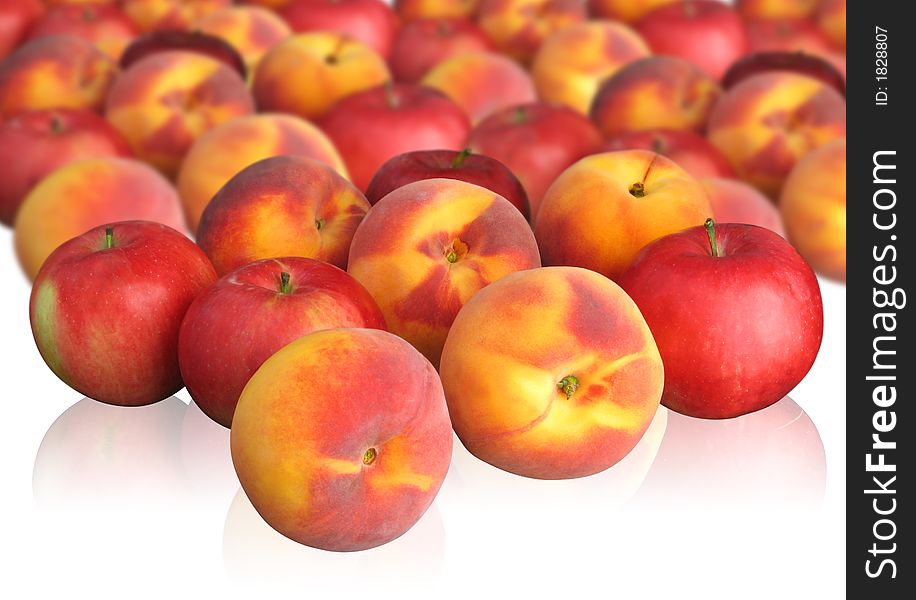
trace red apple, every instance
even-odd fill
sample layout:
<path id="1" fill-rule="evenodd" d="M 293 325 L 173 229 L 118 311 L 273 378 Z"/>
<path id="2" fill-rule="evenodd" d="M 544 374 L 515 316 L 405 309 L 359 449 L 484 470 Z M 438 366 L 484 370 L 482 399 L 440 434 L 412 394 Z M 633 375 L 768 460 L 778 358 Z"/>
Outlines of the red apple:
<path id="1" fill-rule="evenodd" d="M 390 158 L 409 151 L 428 149 L 462 150 L 470 127 L 468 117 L 455 103 L 432 89 L 412 84 L 388 84 L 346 97 L 318 122 L 343 157 L 354 184 L 364 191 L 378 168 Z"/>
<path id="2" fill-rule="evenodd" d="M 387 60 L 397 31 L 398 23 L 397 17 L 391 8 L 380 0 L 294 0 L 278 12 L 295 32 L 328 31 L 343 33 L 370 46 Z"/>
<path id="3" fill-rule="evenodd" d="M 222 62 L 236 70 L 244 80 L 247 76 L 247 68 L 243 59 L 237 50 L 230 44 L 221 38 L 198 31 L 165 30 L 149 32 L 135 39 L 124 51 L 120 60 L 120 67 L 125 70 L 135 63 L 152 54 L 176 50 L 180 50 L 199 53 Z"/>
<path id="4" fill-rule="evenodd" d="M 635 26 L 654 53 L 680 57 L 695 63 L 716 79 L 720 79 L 731 64 L 748 51 L 748 38 L 743 21 L 733 8 L 717 0 L 687 0 L 683 2 L 664 5 L 653 10 Z"/>
<path id="5" fill-rule="evenodd" d="M 633 149 L 649 150 L 670 158 L 695 177 L 734 177 L 734 172 L 730 164 L 717 148 L 697 133 L 685 130 L 651 130 L 625 133 L 612 138 L 604 144 L 603 151 L 615 151 Z"/>
<path id="6" fill-rule="evenodd" d="M 446 150 L 425 150 L 410 152 L 394 157 L 382 165 L 367 187 L 366 194 L 367 199 L 372 205 L 392 191 L 415 181 L 438 178 L 455 179 L 475 184 L 488 189 L 509 200 L 527 219 L 529 215 L 527 195 L 520 181 L 507 167 L 497 160 L 481 154 L 474 154 L 468 149 L 460 151 Z"/>
<path id="7" fill-rule="evenodd" d="M 748 54 L 734 63 L 723 76 L 722 85 L 727 90 L 744 80 L 758 74 L 771 71 L 787 71 L 818 79 L 832 86 L 845 96 L 846 92 L 846 83 L 844 74 L 833 63 L 822 57 L 800 52 L 771 51 Z"/>
<path id="8" fill-rule="evenodd" d="M 715 220 L 721 223 L 743 223 L 768 228 L 786 239 L 787 236 L 779 210 L 773 202 L 761 192 L 752 186 L 742 181 L 736 179 L 716 177 L 699 179 L 708 196 Z"/>
<path id="9" fill-rule="evenodd" d="M 53 35 L 74 35 L 90 41 L 114 60 L 118 60 L 124 49 L 141 31 L 117 6 L 94 3 L 79 3 L 54 6 L 30 27 L 28 40 Z"/>
<path id="10" fill-rule="evenodd" d="M 823 306 L 816 276 L 809 265 L 786 240 L 768 229 L 744 224 L 714 225 L 711 218 L 706 224 L 666 236 L 645 247 L 617 282 L 633 298 L 646 320 L 658 346 L 666 372 L 662 404 L 687 416 L 717 419 L 735 417 L 765 408 L 782 398 L 800 382 L 812 366 L 820 346 L 823 330 Z"/>
<path id="11" fill-rule="evenodd" d="M 535 217 L 544 193 L 562 171 L 584 156 L 599 151 L 602 143 L 601 135 L 589 119 L 569 107 L 544 103 L 533 103 L 506 108 L 491 115 L 472 128 L 466 144 L 476 153 L 488 155 L 505 164 L 521 181 L 528 195 L 531 220 Z"/>
<path id="12" fill-rule="evenodd" d="M 40 0 L 14 0 L 10 1 L 4 0 L 0 5 L 0 61 L 16 48 L 22 41 L 32 23 L 44 13 L 45 8 Z"/>
<path id="13" fill-rule="evenodd" d="M 130 148 L 118 132 L 105 120 L 91 111 L 78 109 L 48 109 L 20 113 L 0 122 L 0 163 L 4 170 L 4 176 L 0 178 L 0 222 L 11 225 L 21 203 L 32 188 L 44 177 L 61 166 L 77 160 L 107 156 L 124 157 L 131 156 Z"/>
<path id="14" fill-rule="evenodd" d="M 458 54 L 470 52 L 485 52 L 493 50 L 492 44 L 482 31 L 473 21 L 463 18 L 443 18 L 439 19 L 423 19 L 410 22 L 402 27 L 395 38 L 389 60 L 392 73 L 397 81 L 413 83 L 419 82 L 430 69 L 444 60 Z"/>
<path id="15" fill-rule="evenodd" d="M 203 251 L 182 234 L 164 225 L 145 221 L 124 221 L 94 228 L 58 247 L 45 261 L 34 282 L 29 307 L 33 336 L 43 358 L 54 373 L 69 386 L 87 396 L 105 403 L 126 406 L 145 405 L 165 399 L 183 387 L 178 361 L 178 336 L 182 318 L 193 299 L 216 280 L 216 273 Z"/>
<path id="16" fill-rule="evenodd" d="M 192 398 L 208 416 L 225 427 L 229 427 L 240 395 L 247 382 L 264 361 L 285 345 L 311 332 L 341 327 L 386 328 L 382 313 L 367 290 L 344 271 L 330 264 L 308 258 L 289 257 L 261 260 L 244 266 L 224 276 L 191 304 L 182 323 L 178 343 L 178 357 L 182 376 Z"/>

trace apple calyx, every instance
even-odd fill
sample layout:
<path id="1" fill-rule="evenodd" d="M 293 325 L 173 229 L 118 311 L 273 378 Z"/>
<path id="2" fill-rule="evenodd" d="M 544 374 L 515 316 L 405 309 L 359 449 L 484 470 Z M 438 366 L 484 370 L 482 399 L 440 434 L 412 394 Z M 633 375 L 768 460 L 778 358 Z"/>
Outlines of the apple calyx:
<path id="1" fill-rule="evenodd" d="M 628 190 L 631 195 L 637 198 L 641 198 L 645 196 L 645 191 L 643 182 L 636 182 L 631 185 Z"/>
<path id="2" fill-rule="evenodd" d="M 464 148 L 454 157 L 450 164 L 450 168 L 454 169 L 459 168 L 463 165 L 468 156 L 470 156 L 472 152 L 470 148 Z"/>
<path id="3" fill-rule="evenodd" d="M 559 390 L 565 393 L 567 399 L 570 399 L 578 389 L 580 384 L 579 379 L 573 375 L 567 375 L 556 384 Z"/>
<path id="4" fill-rule="evenodd" d="M 715 227 L 715 223 L 712 218 L 708 218 L 705 222 L 704 225 L 709 239 L 711 251 L 711 255 L 714 257 L 719 257 L 721 256 L 718 249 L 716 241 Z"/>
<path id="5" fill-rule="evenodd" d="M 284 271 L 280 273 L 280 281 L 279 292 L 282 294 L 291 294 L 292 288 L 290 282 L 290 274 Z"/>
<path id="6" fill-rule="evenodd" d="M 113 226 L 107 226 L 105 232 L 105 248 L 110 249 L 114 247 L 113 234 Z"/>
<path id="7" fill-rule="evenodd" d="M 362 461 L 364 465 L 370 465 L 376 460 L 378 453 L 375 448 L 370 447 L 364 453 Z"/>

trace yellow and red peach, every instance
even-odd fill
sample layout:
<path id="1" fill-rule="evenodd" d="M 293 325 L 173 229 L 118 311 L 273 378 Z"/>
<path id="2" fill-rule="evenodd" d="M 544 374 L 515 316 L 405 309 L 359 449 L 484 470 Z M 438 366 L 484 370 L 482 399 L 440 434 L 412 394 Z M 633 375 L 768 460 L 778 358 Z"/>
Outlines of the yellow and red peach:
<path id="1" fill-rule="evenodd" d="M 177 185 L 190 231 L 195 232 L 204 209 L 216 193 L 227 181 L 244 168 L 267 157 L 283 155 L 303 156 L 324 162 L 345 177 L 348 173 L 341 158 L 331 141 L 318 128 L 307 121 L 291 115 L 273 114 L 259 114 L 235 118 L 205 133 L 196 141 L 187 154 L 177 177 Z"/>
<path id="2" fill-rule="evenodd" d="M 830 39 L 838 48 L 846 49 L 846 0 L 821 0 L 815 17 L 818 26 Z"/>
<path id="3" fill-rule="evenodd" d="M 597 18 L 609 19 L 630 24 L 634 24 L 639 21 L 649 13 L 656 8 L 677 2 L 679 0 L 587 0 L 590 15 Z"/>
<path id="4" fill-rule="evenodd" d="M 222 9 L 205 15 L 195 22 L 194 29 L 224 39 L 237 50 L 250 70 L 254 69 L 265 53 L 275 45 L 291 35 L 291 28 L 275 13 L 265 8 L 254 6 L 239 6 Z"/>
<path id="5" fill-rule="evenodd" d="M 120 9 L 113 5 L 95 4 L 84 5 L 75 4 L 71 5 L 63 5 L 53 8 L 42 18 L 35 22 L 29 32 L 29 40 L 54 35 L 73 35 L 91 42 L 114 60 L 118 60 L 126 46 L 139 34 L 139 30 L 134 24 Z"/>
<path id="6" fill-rule="evenodd" d="M 131 159 L 106 157 L 84 160 L 68 164 L 53 172 L 36 185 L 22 203 L 14 223 L 14 238 L 16 253 L 27 276 L 34 278 L 47 257 L 62 243 L 81 234 L 94 227 L 112 222 L 138 220 L 159 222 L 179 231 L 185 230 L 179 199 L 172 185 L 149 166 Z"/>
<path id="7" fill-rule="evenodd" d="M 451 324 L 461 308 L 480 289 L 510 273 L 540 266 L 537 245 L 527 221 L 508 200 L 482 187 L 451 179 L 426 179 L 409 184 L 390 193 L 373 206 L 354 236 L 350 250 L 348 271 L 376 298 L 390 331 L 408 340 L 436 366 Z"/>
<path id="8" fill-rule="evenodd" d="M 232 118 L 254 112 L 254 103 L 246 84 L 235 71 L 220 61 L 197 53 L 182 51 L 165 51 L 147 56 L 123 72 L 114 83 L 107 98 L 105 110 L 106 117 L 125 137 L 138 157 L 148 162 L 170 177 L 175 175 L 186 153 L 193 143 L 202 133 Z"/>
<path id="9" fill-rule="evenodd" d="M 662 361 L 652 335 L 637 306 L 619 286 L 596 272 L 572 267 L 552 267 L 514 273 L 479 291 L 457 315 L 442 353 L 441 374 L 453 428 L 466 448 L 478 458 L 514 474 L 543 479 L 560 479 L 586 476 L 608 469 L 633 449 L 651 422 L 659 406 L 664 381 Z"/>
<path id="10" fill-rule="evenodd" d="M 772 230 L 785 238 L 787 235 L 779 211 L 772 201 L 755 188 L 739 180 L 720 177 L 700 178 L 700 182 L 707 193 L 716 223 L 741 223 L 755 225 Z"/>
<path id="11" fill-rule="evenodd" d="M 590 115 L 604 136 L 608 138 L 628 132 L 656 129 L 668 129 L 702 131 L 707 121 L 710 112 L 721 94 L 720 85 L 697 66 L 683 59 L 665 56 L 652 56 L 629 63 L 601 84 L 590 109 Z"/>
<path id="12" fill-rule="evenodd" d="M 763 19 L 768 20 L 791 19 L 804 19 L 812 17 L 816 11 L 819 0 L 736 0 L 736 7 L 739 13 L 747 19 Z"/>
<path id="13" fill-rule="evenodd" d="M 367 329 L 335 329 L 312 333 L 289 344 L 268 359 L 252 377 L 239 399 L 230 434 L 232 459 L 244 491 L 261 516 L 280 533 L 300 543 L 327 550 L 348 551 L 367 549 L 393 540 L 409 529 L 430 506 L 447 472 L 451 458 L 452 434 L 441 383 L 434 368 L 406 342 L 387 332 Z"/>
<path id="14" fill-rule="evenodd" d="M 601 82 L 610 77 L 626 64 L 651 54 L 649 47 L 633 29 L 621 23 L 610 21 L 590 21 L 565 28 L 548 37 L 535 55 L 531 68 L 532 76 L 540 98 L 544 101 L 565 104 L 587 116 L 592 102 Z"/>
<path id="15" fill-rule="evenodd" d="M 470 18 L 474 16 L 482 0 L 394 0 L 393 5 L 395 11 L 405 23 L 420 19 L 441 18 Z"/>
<path id="16" fill-rule="evenodd" d="M 144 31 L 161 30 L 187 30 L 198 20 L 205 15 L 232 6 L 232 0 L 123 0 L 122 8 L 134 23 Z"/>
<path id="17" fill-rule="evenodd" d="M 213 198 L 204 211 L 197 232 L 197 240 L 212 262 L 218 274 L 222 275 L 254 261 L 268 258 L 291 257 L 315 258 L 346 269 L 348 251 L 354 232 L 370 207 L 369 203 L 355 186 L 324 163 L 300 156 L 275 156 L 250 165 L 229 180 Z"/>
<path id="18" fill-rule="evenodd" d="M 476 16 L 477 23 L 501 52 L 525 64 L 529 62 L 544 41 L 554 33 L 571 26 L 586 21 L 587 13 L 585 3 L 581 0 L 481 0 Z"/>
<path id="19" fill-rule="evenodd" d="M 812 151 L 800 159 L 787 178 L 779 200 L 779 207 L 791 242 L 816 271 L 834 279 L 846 282 L 846 140 L 834 141 Z"/>
<path id="20" fill-rule="evenodd" d="M 545 194 L 536 217 L 534 229 L 544 266 L 561 265 L 584 267 L 598 272 L 615 280 L 645 245 L 665 235 L 703 224 L 712 213 L 706 193 L 698 182 L 678 165 L 664 156 L 643 150 L 628 150 L 587 156 L 564 171 Z"/>
<path id="21" fill-rule="evenodd" d="M 470 118 L 472 123 L 477 123 L 491 114 L 512 105 L 534 102 L 537 98 L 537 93 L 530 75 L 514 61 L 502 55 L 486 52 L 473 52 L 458 55 L 445 60 L 429 71 L 421 81 L 422 85 L 438 90 L 458 104 Z"/>
<path id="22" fill-rule="evenodd" d="M 745 79 L 727 91 L 716 105 L 709 119 L 708 138 L 729 160 L 740 178 L 750 183 L 772 198 L 777 198 L 785 178 L 799 159 L 811 150 L 835 139 L 845 138 L 846 126 L 846 107 L 844 98 L 831 86 L 819 80 L 787 72 L 768 72 Z"/>
<path id="23" fill-rule="evenodd" d="M 389 81 L 391 77 L 384 59 L 370 47 L 356 40 L 336 32 L 315 32 L 294 35 L 271 49 L 263 58 L 254 75 L 252 90 L 259 110 L 290 113 L 309 119 L 321 118 L 338 101 L 357 92 L 372 88 Z"/>
<path id="24" fill-rule="evenodd" d="M 0 116 L 22 111 L 52 108 L 78 108 L 98 110 L 102 107 L 106 95 L 118 72 L 117 65 L 105 54 L 88 41 L 72 36 L 53 36 L 35 40 L 23 45 L 0 63 Z"/>

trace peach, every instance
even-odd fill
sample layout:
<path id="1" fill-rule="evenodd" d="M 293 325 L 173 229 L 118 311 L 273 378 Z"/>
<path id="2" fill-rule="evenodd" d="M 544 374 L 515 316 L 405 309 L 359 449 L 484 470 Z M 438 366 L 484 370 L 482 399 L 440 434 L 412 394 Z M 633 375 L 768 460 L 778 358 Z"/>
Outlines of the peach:
<path id="1" fill-rule="evenodd" d="M 802 52 L 819 56 L 828 57 L 834 55 L 836 50 L 827 35 L 818 28 L 813 22 L 806 20 L 751 20 L 746 22 L 746 26 L 750 52 L 782 51 L 787 52 Z"/>
<path id="2" fill-rule="evenodd" d="M 124 11 L 143 31 L 160 30 L 187 30 L 198 20 L 205 15 L 228 7 L 232 5 L 232 0 L 123 0 L 122 7 Z"/>
<path id="3" fill-rule="evenodd" d="M 755 225 L 769 229 L 777 233 L 783 237 L 787 237 L 780 213 L 772 201 L 752 186 L 735 179 L 716 177 L 699 179 L 707 193 L 712 208 L 714 220 L 718 223 L 742 223 Z"/>
<path id="4" fill-rule="evenodd" d="M 443 61 L 430 70 L 422 80 L 421 84 L 440 91 L 461 107 L 470 118 L 472 123 L 477 123 L 489 115 L 511 105 L 533 102 L 538 98 L 530 75 L 514 61 L 504 56 L 487 52 L 473 52 L 458 55 Z"/>
<path id="5" fill-rule="evenodd" d="M 601 84 L 590 109 L 590 114 L 604 136 L 608 138 L 627 132 L 657 129 L 668 129 L 702 131 L 714 104 L 722 93 L 718 83 L 696 65 L 683 59 L 665 56 L 652 56 L 629 63 Z"/>
<path id="6" fill-rule="evenodd" d="M 244 81 L 235 71 L 220 61 L 197 53 L 182 51 L 165 51 L 143 58 L 121 74 L 113 85 L 106 101 L 105 116 L 122 134 L 131 146 L 135 154 L 171 177 L 176 174 L 184 156 L 193 143 L 202 133 L 232 118 L 254 112 L 254 102 Z"/>
<path id="7" fill-rule="evenodd" d="M 244 5 L 248 5 L 268 8 L 269 9 L 280 9 L 290 4 L 294 0 L 237 0 L 237 4 Z"/>
<path id="8" fill-rule="evenodd" d="M 846 107 L 844 99 L 833 87 L 819 80 L 787 72 L 770 72 L 747 78 L 728 90 L 715 107 L 709 119 L 708 138 L 728 158 L 739 177 L 753 185 L 772 198 L 778 197 L 783 181 L 799 158 L 815 148 L 835 139 L 845 138 L 846 126 Z"/>
<path id="9" fill-rule="evenodd" d="M 439 18 L 470 18 L 474 16 L 482 0 L 393 0 L 394 11 L 399 15 L 403 22 L 408 22 L 420 19 Z"/>
<path id="10" fill-rule="evenodd" d="M 0 63 L 0 116 L 20 111 L 53 108 L 79 108 L 99 110 L 118 70 L 117 65 L 105 54 L 88 41 L 74 36 L 53 36 L 35 40 L 23 45 Z"/>
<path id="11" fill-rule="evenodd" d="M 254 6 L 239 6 L 222 9 L 205 15 L 196 21 L 194 28 L 204 33 L 218 37 L 230 43 L 240 54 L 250 70 L 254 69 L 264 54 L 275 45 L 291 35 L 291 29 L 277 14 L 265 8 Z"/>
<path id="12" fill-rule="evenodd" d="M 409 341 L 436 366 L 451 324 L 461 308 L 480 289 L 512 272 L 540 266 L 537 246 L 527 221 L 508 200 L 484 188 L 466 182 L 449 179 L 429 179 L 411 183 L 390 193 L 373 206 L 354 236 L 350 250 L 348 271 L 375 297 L 390 331 Z"/>
<path id="13" fill-rule="evenodd" d="M 466 18 L 440 18 L 436 19 L 421 19 L 408 23 L 401 28 L 395 38 L 389 59 L 392 73 L 395 79 L 400 82 L 417 83 L 433 67 L 447 58 L 467 52 L 489 51 L 493 49 L 492 44 L 474 22 Z"/>
<path id="14" fill-rule="evenodd" d="M 545 194 L 535 221 L 535 232 L 544 265 L 565 265 L 583 267 L 596 271 L 615 280 L 645 245 L 663 236 L 689 227 L 703 224 L 713 212 L 706 194 L 698 182 L 678 165 L 664 156 L 644 150 L 627 150 L 590 155 L 582 159 L 563 172 Z"/>
<path id="15" fill-rule="evenodd" d="M 83 38 L 91 42 L 114 60 L 118 60 L 126 46 L 139 34 L 139 30 L 118 7 L 101 4 L 73 4 L 59 6 L 51 9 L 44 17 L 35 22 L 29 32 L 29 40 L 47 36 L 67 34 Z"/>
<path id="16" fill-rule="evenodd" d="M 654 9 L 663 6 L 677 2 L 679 0 L 587 0 L 590 14 L 594 17 L 609 19 L 631 24 L 636 23 Z"/>
<path id="17" fill-rule="evenodd" d="M 838 48 L 846 49 L 846 0 L 821 0 L 816 15 L 816 22 L 818 26 Z"/>
<path id="18" fill-rule="evenodd" d="M 347 176 L 347 171 L 341 158 L 331 141 L 317 127 L 306 121 L 290 115 L 270 114 L 258 114 L 233 119 L 201 135 L 188 152 L 180 170 L 176 182 L 189 228 L 192 232 L 196 231 L 203 210 L 219 189 L 233 176 L 247 166 L 268 157 L 282 155 L 295 155 L 304 156 L 325 162 L 342 175 Z"/>
<path id="19" fill-rule="evenodd" d="M 244 491 L 259 514 L 280 533 L 300 543 L 327 550 L 354 551 L 378 546 L 397 538 L 417 522 L 431 504 L 448 470 L 452 447 L 452 434 L 442 386 L 433 366 L 404 341 L 385 331 L 362 329 L 334 329 L 309 334 L 280 349 L 257 370 L 240 397 L 230 435 L 231 457 Z"/>
<path id="20" fill-rule="evenodd" d="M 663 367 L 657 346 L 637 306 L 619 286 L 596 272 L 572 267 L 554 267 L 529 270 L 509 275 L 478 292 L 457 315 L 442 352 L 441 375 L 453 428 L 466 448 L 478 458 L 506 471 L 538 479 L 561 479 L 588 476 L 616 464 L 634 448 L 658 411 L 663 385 Z"/>
<path id="21" fill-rule="evenodd" d="M 22 203 L 14 223 L 14 243 L 19 260 L 28 277 L 34 279 L 44 261 L 57 246 L 97 226 L 112 222 L 135 220 L 156 221 L 179 231 L 186 230 L 177 193 L 169 182 L 147 165 L 131 159 L 104 157 L 70 163 L 53 172 L 36 185 Z"/>
<path id="22" fill-rule="evenodd" d="M 372 88 L 389 81 L 391 77 L 384 59 L 371 48 L 363 43 L 337 32 L 316 32 L 295 35 L 278 44 L 265 55 L 254 74 L 252 88 L 259 110 L 291 113 L 309 119 L 321 118 L 338 101 L 357 92 Z"/>
<path id="23" fill-rule="evenodd" d="M 588 16 L 585 4 L 582 0 L 481 0 L 476 16 L 477 23 L 500 51 L 525 64 L 529 62 L 543 42 L 552 34 L 573 25 L 584 22 Z"/>
<path id="24" fill-rule="evenodd" d="M 807 154 L 795 165 L 786 181 L 779 200 L 779 208 L 784 220 L 791 242 L 816 271 L 837 280 L 846 282 L 846 140 L 842 139 L 831 142 Z"/>
<path id="25" fill-rule="evenodd" d="M 198 243 L 208 256 L 220 276 L 255 261 L 268 258 L 295 257 L 315 258 L 346 269 L 348 251 L 354 232 L 369 208 L 369 203 L 356 187 L 324 163 L 302 156 L 275 156 L 250 165 L 229 180 L 213 198 L 204 211 L 197 232 Z"/>
<path id="26" fill-rule="evenodd" d="M 587 116 L 592 102 L 601 82 L 610 77 L 626 64 L 651 54 L 649 47 L 633 29 L 621 23 L 610 21 L 592 21 L 568 27 L 553 34 L 545 40 L 535 56 L 531 68 L 533 79 L 540 98 L 544 101 L 565 104 Z"/>
<path id="27" fill-rule="evenodd" d="M 813 16 L 818 4 L 819 0 L 736 0 L 736 8 L 743 17 L 750 19 L 765 19 L 769 20 L 786 19 L 805 19 Z"/>

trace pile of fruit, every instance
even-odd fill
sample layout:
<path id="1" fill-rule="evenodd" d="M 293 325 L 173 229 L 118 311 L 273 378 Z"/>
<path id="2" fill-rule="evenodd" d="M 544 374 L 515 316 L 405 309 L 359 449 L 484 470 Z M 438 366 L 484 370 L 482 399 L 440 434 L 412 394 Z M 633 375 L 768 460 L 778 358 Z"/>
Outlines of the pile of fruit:
<path id="1" fill-rule="evenodd" d="M 408 530 L 431 504 L 450 465 L 453 430 L 472 455 L 514 474 L 543 479 L 583 477 L 612 467 L 636 445 L 660 405 L 700 419 L 732 418 L 772 405 L 803 379 L 816 358 L 824 326 L 816 272 L 845 281 L 845 0 L 739 0 L 734 6 L 710 0 L 399 0 L 391 7 L 378 0 L 2 0 L 0 12 L 0 221 L 14 227 L 15 251 L 33 285 L 29 313 L 37 347 L 50 369 L 71 388 L 102 402 L 132 407 L 159 401 L 184 388 L 207 415 L 231 430 L 232 459 L 242 486 L 264 520 L 289 538 L 327 550 L 359 550 L 383 544 Z"/>

